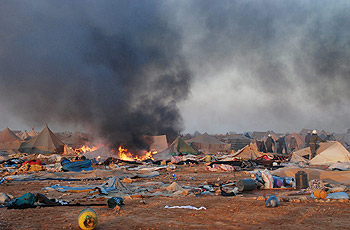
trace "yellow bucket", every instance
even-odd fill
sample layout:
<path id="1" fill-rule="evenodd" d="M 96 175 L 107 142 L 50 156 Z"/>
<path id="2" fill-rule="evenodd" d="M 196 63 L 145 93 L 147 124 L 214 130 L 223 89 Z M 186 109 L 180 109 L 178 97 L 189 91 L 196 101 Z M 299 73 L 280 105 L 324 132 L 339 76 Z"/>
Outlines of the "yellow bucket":
<path id="1" fill-rule="evenodd" d="M 90 208 L 85 208 L 87 209 L 82 210 L 79 214 L 78 220 L 79 226 L 82 230 L 91 230 L 95 228 L 98 222 L 98 219 L 96 213 Z"/>

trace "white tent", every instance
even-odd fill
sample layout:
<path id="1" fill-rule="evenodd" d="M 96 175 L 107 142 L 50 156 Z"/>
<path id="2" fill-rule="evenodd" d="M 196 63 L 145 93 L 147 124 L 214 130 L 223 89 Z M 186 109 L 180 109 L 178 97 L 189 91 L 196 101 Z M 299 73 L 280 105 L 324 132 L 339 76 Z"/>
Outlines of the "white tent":
<path id="1" fill-rule="evenodd" d="M 308 160 L 303 156 L 307 156 L 309 155 L 311 151 L 309 147 L 294 152 L 291 158 L 291 162 L 301 162 L 299 161 L 307 162 L 311 165 L 327 165 L 338 162 L 350 162 L 350 153 L 346 150 L 342 144 L 336 141 L 328 141 L 330 142 L 320 143 L 320 147 L 318 149 L 315 157 L 310 160 Z"/>

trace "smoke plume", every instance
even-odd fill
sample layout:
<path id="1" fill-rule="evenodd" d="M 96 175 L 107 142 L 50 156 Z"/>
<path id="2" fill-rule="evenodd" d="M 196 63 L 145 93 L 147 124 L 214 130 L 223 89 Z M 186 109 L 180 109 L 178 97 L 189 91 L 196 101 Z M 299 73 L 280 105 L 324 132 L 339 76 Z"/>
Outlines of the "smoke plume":
<path id="1" fill-rule="evenodd" d="M 0 2 L 0 25 L 1 33 L 0 74 L 2 102 L 8 105 L 14 113 L 21 116 L 28 122 L 39 124 L 50 122 L 82 126 L 114 145 L 120 144 L 138 148 L 145 148 L 143 136 L 165 134 L 171 139 L 178 135 L 182 127 L 182 119 L 177 105 L 179 101 L 186 99 L 189 93 L 191 75 L 184 59 L 181 55 L 181 38 L 175 27 L 170 27 L 163 14 L 160 2 L 154 1 L 133 2 L 125 1 L 107 1 L 101 2 L 87 1 L 46 1 L 18 2 Z"/>

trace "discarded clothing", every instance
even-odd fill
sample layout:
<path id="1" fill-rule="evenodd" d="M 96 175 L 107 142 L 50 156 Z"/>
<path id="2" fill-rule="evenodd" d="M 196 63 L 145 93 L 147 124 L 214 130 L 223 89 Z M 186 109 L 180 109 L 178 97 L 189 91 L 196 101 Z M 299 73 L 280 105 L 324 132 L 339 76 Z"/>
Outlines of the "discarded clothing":
<path id="1" fill-rule="evenodd" d="M 220 170 L 227 171 L 235 171 L 236 169 L 235 167 L 227 164 L 213 164 L 211 167 L 209 166 L 206 167 L 206 170 L 211 171 L 216 171 Z"/>
<path id="2" fill-rule="evenodd" d="M 42 162 L 39 160 L 28 160 L 30 161 L 25 161 L 22 165 L 22 166 L 26 164 L 33 165 L 42 165 Z"/>
<path id="3" fill-rule="evenodd" d="M 11 209 L 12 208 L 24 208 L 29 207 L 33 205 L 36 199 L 35 200 L 35 195 L 32 193 L 27 193 L 23 195 L 22 196 L 12 200 L 8 203 L 7 207 Z"/>
<path id="4" fill-rule="evenodd" d="M 206 208 L 202 206 L 203 207 L 198 208 L 193 206 L 188 205 L 186 206 L 167 206 L 167 204 L 164 208 L 168 209 L 172 209 L 176 208 L 185 209 L 200 210 L 204 209 L 205 211 L 206 209 Z"/>

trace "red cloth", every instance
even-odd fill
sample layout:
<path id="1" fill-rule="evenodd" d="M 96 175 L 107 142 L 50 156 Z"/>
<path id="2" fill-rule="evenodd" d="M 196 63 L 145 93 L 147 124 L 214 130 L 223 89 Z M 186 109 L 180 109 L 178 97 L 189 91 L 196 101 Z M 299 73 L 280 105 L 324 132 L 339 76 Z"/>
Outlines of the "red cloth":
<path id="1" fill-rule="evenodd" d="M 271 160 L 274 158 L 272 158 L 267 155 L 263 155 L 263 156 L 256 158 L 256 160 Z"/>
<path id="2" fill-rule="evenodd" d="M 28 163 L 28 164 L 33 165 L 42 165 L 42 162 L 39 160 L 28 160 L 30 161 L 25 161 L 22 165 L 22 166 Z"/>

